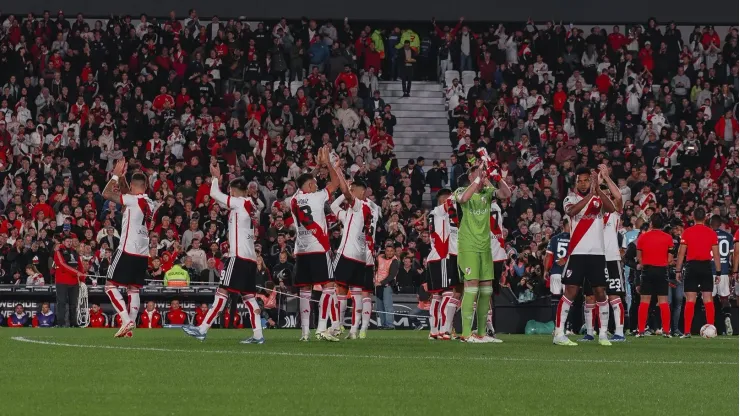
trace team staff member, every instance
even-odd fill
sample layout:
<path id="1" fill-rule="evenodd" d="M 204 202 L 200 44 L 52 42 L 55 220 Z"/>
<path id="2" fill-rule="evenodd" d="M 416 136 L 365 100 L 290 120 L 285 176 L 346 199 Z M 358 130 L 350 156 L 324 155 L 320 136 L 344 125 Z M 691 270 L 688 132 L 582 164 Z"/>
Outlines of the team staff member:
<path id="1" fill-rule="evenodd" d="M 85 276 L 83 266 L 78 253 L 72 247 L 72 239 L 67 235 L 57 249 L 54 255 L 55 271 L 56 295 L 58 324 L 63 327 L 70 327 L 72 323 L 76 324 L 79 292 L 79 282 L 84 280 Z"/>
<path id="2" fill-rule="evenodd" d="M 710 228 L 705 225 L 706 213 L 703 208 L 696 208 L 693 215 L 696 224 L 686 229 L 682 235 L 676 262 L 676 279 L 681 281 L 684 258 L 687 260 L 684 287 L 686 302 L 684 313 L 684 335 L 680 338 L 690 338 L 696 300 L 698 292 L 701 292 L 705 310 L 707 324 L 714 325 L 715 311 L 712 295 L 715 280 L 712 276 L 712 271 L 710 261 L 714 258 L 715 266 L 715 275 L 718 280 L 721 273 L 721 267 L 717 234 Z"/>
<path id="3" fill-rule="evenodd" d="M 639 286 L 640 302 L 638 310 L 638 332 L 637 337 L 643 337 L 648 317 L 650 302 L 653 295 L 657 296 L 660 310 L 664 337 L 671 338 L 670 331 L 671 316 L 668 301 L 668 265 L 672 262 L 673 258 L 671 251 L 673 247 L 673 240 L 670 235 L 662 231 L 663 221 L 661 214 L 652 214 L 649 230 L 638 237 L 636 245 L 638 264 L 642 271 L 641 276 L 641 282 Z"/>

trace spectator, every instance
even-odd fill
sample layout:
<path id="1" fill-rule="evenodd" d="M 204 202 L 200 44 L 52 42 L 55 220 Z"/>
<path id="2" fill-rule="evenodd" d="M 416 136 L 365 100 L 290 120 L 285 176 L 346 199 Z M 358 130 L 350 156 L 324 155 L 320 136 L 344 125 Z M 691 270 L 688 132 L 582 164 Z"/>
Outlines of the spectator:
<path id="1" fill-rule="evenodd" d="M 219 282 L 220 278 L 220 271 L 216 267 L 216 257 L 212 257 L 207 259 L 207 265 L 206 269 L 202 270 L 200 273 L 199 283 L 200 282 L 206 283 L 210 285 L 213 285 Z"/>

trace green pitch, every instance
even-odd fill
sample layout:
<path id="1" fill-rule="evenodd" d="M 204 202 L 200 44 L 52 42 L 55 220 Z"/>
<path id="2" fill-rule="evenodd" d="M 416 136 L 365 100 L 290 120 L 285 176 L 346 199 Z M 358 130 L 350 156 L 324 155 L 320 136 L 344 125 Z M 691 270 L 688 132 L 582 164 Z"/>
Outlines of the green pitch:
<path id="1" fill-rule="evenodd" d="M 502 335 L 503 344 L 463 344 L 459 342 L 428 341 L 423 331 L 369 331 L 367 340 L 299 343 L 297 330 L 265 331 L 266 345 L 241 345 L 237 342 L 248 335 L 247 330 L 212 330 L 203 344 L 186 336 L 178 329 L 136 330 L 132 339 L 112 339 L 113 330 L 83 329 L 0 329 L 0 372 L 4 381 L 0 394 L 0 412 L 3 416 L 26 415 L 239 415 L 430 415 L 455 414 L 486 415 L 637 415 L 656 414 L 679 415 L 699 414 L 720 415 L 738 414 L 738 338 L 701 339 L 697 337 L 686 340 L 652 337 L 604 348 L 592 343 L 571 348 L 551 346 L 549 336 Z"/>

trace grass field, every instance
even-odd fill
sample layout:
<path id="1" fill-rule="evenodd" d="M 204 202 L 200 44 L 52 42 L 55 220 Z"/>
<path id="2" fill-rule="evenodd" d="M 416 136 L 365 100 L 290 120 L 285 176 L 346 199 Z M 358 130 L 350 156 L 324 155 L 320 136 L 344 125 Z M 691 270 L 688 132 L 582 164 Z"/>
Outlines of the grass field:
<path id="1" fill-rule="evenodd" d="M 204 343 L 186 337 L 179 329 L 138 330 L 132 339 L 114 339 L 112 330 L 72 329 L 1 329 L 0 334 L 0 372 L 4 381 L 0 394 L 0 415 L 226 415 L 249 414 L 278 415 L 434 415 L 447 413 L 478 415 L 643 415 L 656 414 L 681 415 L 696 414 L 723 415 L 738 414 L 738 338 L 680 340 L 652 337 L 604 348 L 592 343 L 571 348 L 552 346 L 548 336 L 502 335 L 503 344 L 467 344 L 426 340 L 426 333 L 415 331 L 369 331 L 367 340 L 298 343 L 299 332 L 291 330 L 266 331 L 266 345 L 240 345 L 238 341 L 247 336 L 247 331 L 212 330 Z"/>

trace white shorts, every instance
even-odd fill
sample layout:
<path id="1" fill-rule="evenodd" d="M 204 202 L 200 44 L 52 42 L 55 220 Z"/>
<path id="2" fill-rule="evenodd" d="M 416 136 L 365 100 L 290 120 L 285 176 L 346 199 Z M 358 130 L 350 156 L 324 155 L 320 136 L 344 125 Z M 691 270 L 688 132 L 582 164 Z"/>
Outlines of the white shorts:
<path id="1" fill-rule="evenodd" d="M 730 294 L 729 279 L 729 275 L 721 275 L 719 278 L 719 283 L 714 285 L 713 290 L 712 296 L 718 295 L 721 297 L 728 297 Z"/>
<path id="2" fill-rule="evenodd" d="M 561 282 L 562 276 L 559 274 L 551 274 L 550 277 L 550 290 L 553 295 L 560 295 L 564 292 L 562 292 L 563 288 L 562 281 Z"/>

